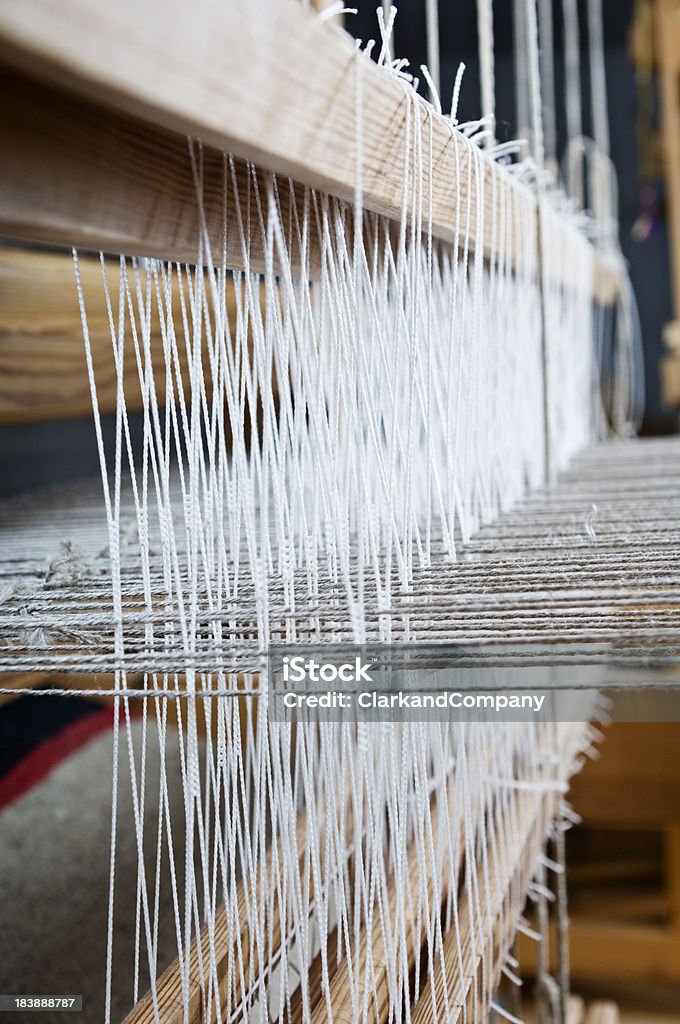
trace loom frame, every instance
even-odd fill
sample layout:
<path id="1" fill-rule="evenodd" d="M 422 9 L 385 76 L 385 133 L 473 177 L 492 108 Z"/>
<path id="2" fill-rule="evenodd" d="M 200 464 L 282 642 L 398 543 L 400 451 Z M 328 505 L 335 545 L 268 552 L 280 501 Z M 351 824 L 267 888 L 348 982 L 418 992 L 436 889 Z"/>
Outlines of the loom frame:
<path id="1" fill-rule="evenodd" d="M 292 0 L 261 0 L 256 19 L 247 0 L 202 3 L 197 17 L 177 0 L 123 0 L 115 5 L 76 0 L 7 0 L 0 11 L 0 61 L 4 66 L 0 102 L 6 129 L 5 185 L 0 194 L 0 233 L 8 237 L 177 260 L 195 259 L 197 237 L 193 185 L 188 171 L 186 136 L 296 182 L 352 202 L 360 188 L 364 208 L 399 221 L 405 188 L 404 152 L 409 140 L 409 119 L 415 124 L 423 157 L 421 169 L 423 224 L 431 218 L 432 236 L 450 242 L 457 238 L 456 225 L 469 223 L 469 236 L 477 236 L 478 172 L 483 174 L 483 236 L 486 257 L 515 260 L 514 239 L 497 239 L 492 218 L 506 200 L 520 207 L 540 231 L 539 202 L 529 189 L 463 137 L 448 120 L 408 94 L 403 81 L 376 66 L 341 28 Z M 594 251 L 593 295 L 595 302 L 611 305 L 617 298 L 619 269 L 615 258 Z M 569 288 L 580 286 L 564 267 L 560 283 Z M 358 178 L 357 112 L 360 108 L 361 173 Z M 83 135 L 83 124 L 96 130 L 94 145 Z M 129 174 L 136 157 L 139 175 Z"/>

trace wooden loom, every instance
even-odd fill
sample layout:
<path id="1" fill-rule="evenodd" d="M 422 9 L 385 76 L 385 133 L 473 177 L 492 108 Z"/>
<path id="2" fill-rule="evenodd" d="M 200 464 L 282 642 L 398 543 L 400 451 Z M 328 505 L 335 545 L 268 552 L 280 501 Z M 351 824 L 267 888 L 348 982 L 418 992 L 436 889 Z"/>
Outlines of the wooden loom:
<path id="1" fill-rule="evenodd" d="M 208 231 L 219 241 L 221 151 L 342 199 L 353 200 L 356 184 L 354 46 L 342 32 L 310 15 L 292 0 L 261 0 L 256 17 L 246 0 L 202 4 L 198 12 L 175 2 L 96 4 L 81 0 L 6 0 L 0 12 L 0 102 L 4 135 L 0 200 L 0 233 L 9 239 L 190 261 L 196 252 L 198 216 L 185 135 L 205 144 L 204 185 Z M 363 201 L 367 209 L 397 220 L 401 216 L 404 95 L 399 83 L 367 68 L 364 75 Z M 424 180 L 424 192 L 432 191 L 432 234 L 450 243 L 455 237 L 451 198 L 457 181 L 472 182 L 472 191 L 461 198 L 474 226 L 477 204 L 474 174 L 468 174 L 469 151 L 442 120 L 433 121 L 433 181 Z M 493 883 L 493 901 L 499 912 L 512 888 L 527 889 L 548 821 L 555 813 L 553 793 L 517 795 L 518 835 Z M 526 208 L 540 234 L 540 201 L 493 164 L 486 166 L 485 202 L 502 195 Z M 179 1024 L 184 1018 L 177 965 L 172 965 L 158 983 L 159 1016 L 163 1024 Z M 617 264 L 598 252 L 594 257 L 593 301 L 606 306 L 617 301 Z M 461 1014 L 474 1008 L 480 967 L 471 946 L 465 946 L 466 972 L 458 991 L 446 993 Z M 493 966 L 494 989 L 512 936 L 492 920 L 485 938 Z M 414 1021 L 431 1020 L 433 1001 L 441 1006 L 444 992 L 425 989 L 412 1009 Z M 662 603 L 628 608 L 636 634 L 664 612 Z M 512 237 L 506 238 L 499 253 L 498 240 L 489 233 L 483 238 L 486 258 L 517 260 Z M 207 1022 L 199 979 L 193 971 L 189 1023 Z M 142 998 L 126 1021 L 139 1024 L 155 1019 L 150 997 Z M 332 1000 L 341 1015 L 347 981 L 340 966 L 333 977 Z M 379 964 L 383 952 L 378 929 L 361 937 Z M 312 1020 L 327 1019 L 319 975 Z M 411 966 L 422 955 L 423 935 L 413 934 L 408 952 Z M 566 761 L 575 753 L 575 738 L 567 727 L 562 741 Z M 16 394 L 5 396 L 0 414 L 16 417 Z M 575 287 L 567 263 L 560 266 L 561 286 Z M 51 417 L 62 401 L 53 397 L 39 403 Z M 34 257 L 6 258 L 13 274 Z M 215 924 L 218 956 L 224 956 L 220 919 Z M 388 1019 L 387 999 L 375 1011 L 376 1022 Z M 238 266 L 239 250 L 228 251 L 228 264 Z M 425 119 L 419 127 L 425 137 L 431 126 Z M 197 964 L 199 949 L 195 941 L 191 960 Z M 578 1010 L 570 1010 L 569 1021 L 578 1020 Z"/>
<path id="2" fill-rule="evenodd" d="M 181 8 L 125 3 L 112 10 L 69 1 L 66 5 L 7 3 L 1 15 L 1 54 L 7 70 L 2 81 L 2 113 L 6 140 L 0 230 L 9 237 L 171 259 L 191 259 L 195 255 L 197 220 L 185 135 L 345 200 L 353 199 L 356 179 L 354 49 L 346 34 L 306 13 L 294 0 L 266 0 L 253 19 L 247 4 L 205 5 L 200 19 L 182 15 Z M 403 177 L 399 156 L 403 149 L 404 92 L 397 83 L 366 67 L 362 187 L 365 208 L 395 219 L 401 216 Z M 469 152 L 441 119 L 433 122 L 434 179 L 422 181 L 425 194 L 432 188 L 432 235 L 450 242 L 454 237 L 455 151 L 459 147 L 460 181 L 467 182 Z M 597 302 L 613 303 L 617 289 L 617 270 L 598 255 L 592 293 Z M 538 232 L 538 206 L 527 189 L 513 188 L 511 200 L 533 211 Z M 222 176 L 221 157 L 210 163 L 204 168 L 206 196 L 211 196 L 210 174 Z M 489 167 L 499 197 L 512 186 L 509 177 Z M 477 197 L 474 189 L 463 198 L 474 231 Z M 226 45 L 236 37 L 240 46 L 229 49 L 229 75 L 220 75 Z M 486 250 L 492 253 L 491 219 L 487 216 Z M 262 60 L 262 54 L 276 52 L 276 60 Z M 507 255 L 513 258 L 513 240 L 509 237 Z M 67 94 L 44 82 L 68 87 Z M 486 203 L 495 189 L 485 188 Z M 227 255 L 238 262 L 239 251 Z M 73 31 L 61 32 L 66 21 Z"/>

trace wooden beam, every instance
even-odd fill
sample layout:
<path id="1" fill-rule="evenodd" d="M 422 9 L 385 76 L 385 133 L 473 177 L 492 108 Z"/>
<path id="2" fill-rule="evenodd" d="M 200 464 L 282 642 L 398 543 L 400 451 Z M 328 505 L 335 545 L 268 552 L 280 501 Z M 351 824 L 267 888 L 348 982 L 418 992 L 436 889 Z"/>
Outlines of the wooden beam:
<path id="1" fill-rule="evenodd" d="M 567 1011 L 566 1024 L 583 1024 L 585 1009 L 584 1002 L 581 997 L 573 994 L 569 996 L 567 1003 Z"/>
<path id="2" fill-rule="evenodd" d="M 407 96 L 402 83 L 357 52 L 350 36 L 293 0 L 261 0 L 256 18 L 248 0 L 206 0 L 190 9 L 176 0 L 124 0 L 114 5 L 95 0 L 7 0 L 0 9 L 0 55 L 6 64 L 75 92 L 86 104 L 89 118 L 66 121 L 64 109 L 47 111 L 46 138 L 40 125 L 26 117 L 26 89 L 22 97 L 23 109 L 13 114 L 14 96 L 4 101 L 5 155 L 12 172 L 3 194 L 0 228 L 5 234 L 81 245 L 195 260 L 197 219 L 185 135 L 209 145 L 222 183 L 222 151 L 346 200 L 353 200 L 357 183 L 357 74 L 361 84 L 361 184 L 365 208 L 400 220 L 404 194 L 413 189 L 413 167 L 404 175 L 404 157 L 419 135 L 423 166 L 418 168 L 425 220 L 431 205 L 433 235 L 451 242 L 457 238 L 457 224 L 469 225 L 470 238 L 482 237 L 485 253 L 514 261 L 522 258 L 522 248 L 512 231 L 497 232 L 493 214 L 509 207 L 531 221 L 536 218 L 536 200 L 528 189 L 465 140 L 447 120 Z M 593 289 L 599 301 L 610 301 L 616 274 L 599 262 Z M 107 108 L 116 112 L 113 135 L 106 125 Z M 57 178 L 66 188 L 54 185 L 53 149 L 57 151 Z M 21 174 L 29 164 L 32 182 L 22 185 Z M 565 286 L 578 285 L 565 266 Z M 477 224 L 480 197 L 484 224 Z"/>
<path id="3" fill-rule="evenodd" d="M 628 891 L 619 888 L 609 892 L 597 893 L 581 897 L 578 903 L 572 900 L 571 920 L 606 920 L 613 923 L 620 922 L 642 922 L 662 919 L 668 914 L 670 903 L 669 897 L 661 892 L 642 895 L 629 895 Z M 588 908 L 581 911 L 581 906 Z"/>
<path id="4" fill-rule="evenodd" d="M 454 1024 L 461 1019 L 480 1019 L 488 1013 L 490 1000 L 500 980 L 501 971 L 513 940 L 515 922 L 502 917 L 503 905 L 513 891 L 526 892 L 536 867 L 536 860 L 543 844 L 548 823 L 548 798 L 544 794 L 526 799 L 524 794 L 515 800 L 518 812 L 518 828 L 491 879 L 487 894 L 489 906 L 484 908 L 486 931 L 475 937 L 474 914 L 467 893 L 463 894 L 459 916 L 461 938 L 460 947 L 452 934 L 447 936 L 443 955 L 445 974 L 438 959 L 425 982 L 420 995 L 412 1010 L 413 1024 L 427 1024 L 434 1019 L 448 1019 Z M 490 972 L 492 991 L 484 990 L 484 963 Z"/>
<path id="5" fill-rule="evenodd" d="M 0 425 L 91 415 L 92 408 L 72 256 L 68 254 L 0 249 Z M 79 261 L 81 280 L 87 315 L 100 412 L 106 414 L 116 410 L 117 380 L 100 260 L 84 258 Z M 166 364 L 156 302 L 152 306 L 151 354 L 155 380 L 161 402 L 165 391 Z M 130 348 L 124 363 L 124 386 L 127 410 L 133 411 L 143 407 L 136 360 Z M 112 261 L 106 267 L 114 318 L 118 315 L 119 281 L 118 267 Z M 236 304 L 232 280 L 228 278 L 226 296 L 227 312 L 233 329 L 236 321 Z M 185 390 L 190 385 L 185 345 L 180 342 L 178 352 L 181 375 Z M 183 322 L 176 278 L 173 287 L 173 314 L 176 324 Z M 204 362 L 208 378 L 208 358 Z"/>
<path id="6" fill-rule="evenodd" d="M 570 928 L 571 967 L 573 976 L 578 978 L 646 980 L 680 982 L 680 936 L 663 927 L 610 925 L 595 922 L 581 923 L 575 922 Z"/>
<path id="7" fill-rule="evenodd" d="M 674 0 L 656 0 L 654 7 L 656 38 L 656 48 L 660 71 L 662 111 L 662 137 L 669 212 L 672 287 L 675 317 L 680 319 L 680 9 Z"/>
<path id="8" fill-rule="evenodd" d="M 293 0 L 260 0 L 255 18 L 250 0 L 205 0 L 189 9 L 178 0 L 121 0 L 116 5 L 96 0 L 5 0 L 0 13 L 0 54 L 8 62 L 141 119 L 186 135 L 346 200 L 354 200 L 357 170 L 357 73 L 361 75 L 362 186 L 365 206 L 391 218 L 402 216 L 405 152 L 419 132 L 425 158 L 429 153 L 430 120 L 422 103 L 413 111 L 402 84 L 356 50 L 352 38 Z M 456 227 L 456 194 L 470 203 L 471 235 L 477 235 L 477 175 L 473 157 L 477 152 L 442 118 L 432 118 L 433 163 L 437 169 L 432 180 L 433 228 L 437 236 L 453 241 Z M 492 249 L 492 190 L 504 188 L 530 217 L 535 205 L 533 196 L 490 160 L 483 159 L 485 244 Z M 429 205 L 429 166 L 422 167 L 423 214 Z"/>
<path id="9" fill-rule="evenodd" d="M 50 254 L 0 249 L 0 425 L 91 415 L 92 409 L 72 256 L 58 253 Z M 116 409 L 116 379 L 110 330 L 106 314 L 100 261 L 83 259 L 80 265 L 101 412 L 105 414 Z M 134 358 L 126 361 L 125 386 L 131 409 L 141 407 L 141 392 L 134 378 L 137 372 Z M 112 283 L 113 299 L 117 306 L 118 275 L 114 273 Z M 160 361 L 156 370 L 159 387 L 163 380 Z M 156 333 L 152 337 L 155 350 L 162 346 Z"/>
<path id="10" fill-rule="evenodd" d="M 187 137 L 149 124 L 0 66 L 0 120 L 4 137 L 0 199 L 0 234 L 10 239 L 78 249 L 196 263 L 199 244 L 199 209 Z M 205 148 L 202 160 L 202 200 L 207 232 L 215 265 L 221 263 L 225 236 L 225 222 L 231 226 L 226 235 L 226 263 L 233 268 L 243 267 L 243 252 L 236 221 L 234 183 L 242 200 L 245 233 L 249 238 L 249 260 L 252 270 L 265 270 L 261 227 L 253 198 L 253 175 L 243 161 L 234 161 L 232 168 L 221 152 Z M 285 190 L 280 198 L 284 224 L 290 205 Z M 315 236 L 310 239 L 310 260 L 318 262 Z M 291 242 L 291 264 L 300 266 L 294 238 Z M 264 174 L 259 172 L 256 179 L 262 196 L 265 192 Z M 226 211 L 224 203 L 225 177 L 228 185 Z"/>
<path id="11" fill-rule="evenodd" d="M 371 934 L 364 925 L 361 934 L 359 948 L 359 961 L 362 965 L 360 986 L 366 984 L 369 970 L 375 997 L 372 1001 L 373 1024 L 385 1024 L 390 1014 L 390 995 L 389 982 L 390 970 L 385 942 L 385 920 L 391 922 L 395 920 L 399 901 L 402 896 L 393 877 L 389 881 L 386 904 L 374 913 Z M 346 956 L 336 967 L 330 979 L 328 996 L 320 991 L 318 999 L 311 1014 L 312 1024 L 323 1024 L 328 1019 L 327 998 L 339 1020 L 353 1020 L 354 1016 L 351 981 L 351 967 Z M 413 840 L 409 848 L 406 873 L 408 879 L 416 879 L 425 875 L 424 883 L 428 904 L 431 909 L 435 880 L 421 849 Z M 399 949 L 400 955 L 406 959 L 411 971 L 420 953 L 425 937 L 426 920 L 419 920 L 419 926 L 408 929 L 405 938 L 406 950 Z M 465 849 L 465 838 L 461 833 L 458 840 L 458 849 L 455 855 L 459 869 Z M 432 821 L 432 834 L 437 835 L 437 815 L 434 811 Z M 443 901 L 447 895 L 445 887 L 440 885 L 440 894 Z"/>
<path id="12" fill-rule="evenodd" d="M 678 820 L 668 825 L 665 832 L 665 860 L 667 885 L 669 904 L 669 924 L 680 940 L 680 807 L 678 813 Z"/>
<path id="13" fill-rule="evenodd" d="M 674 408 L 680 407 L 680 350 L 676 349 L 663 354 L 659 361 L 659 375 L 661 390 L 661 396 L 663 407 Z M 679 321 L 672 321 L 674 325 Z"/>
<path id="14" fill-rule="evenodd" d="M 595 1001 L 588 1008 L 585 1020 L 585 1024 L 619 1024 L 620 1018 L 618 1008 L 615 1003 L 608 1001 Z"/>
<path id="15" fill-rule="evenodd" d="M 588 920 L 572 919 L 569 930 L 571 975 L 578 980 L 621 980 L 676 983 L 680 981 L 680 935 L 671 927 Z M 523 969 L 530 972 L 536 968 L 535 942 L 519 935 L 519 956 Z M 551 926 L 551 955 L 554 967 L 555 929 Z"/>
<path id="16" fill-rule="evenodd" d="M 243 980 L 237 966 L 235 982 L 229 990 L 228 964 L 231 955 L 237 960 L 237 948 L 225 906 L 220 907 L 216 913 L 213 931 L 214 952 L 219 983 L 220 1001 L 223 1009 L 229 992 L 229 1010 L 236 1008 L 247 993 L 250 968 L 256 978 L 258 969 L 258 952 L 252 948 L 248 904 L 253 902 L 253 895 L 240 883 L 237 894 L 238 920 L 241 926 L 239 940 L 243 966 Z M 210 1012 L 206 1016 L 199 963 L 205 965 L 210 962 L 210 936 L 205 925 L 199 941 L 193 939 L 190 952 L 188 1004 L 189 1008 L 188 1024 L 215 1024 L 216 1009 L 214 995 Z M 361 937 L 362 958 L 371 960 L 374 970 L 374 986 L 381 993 L 375 1009 L 376 1022 L 386 1020 L 389 1008 L 389 996 L 382 925 L 376 912 L 371 936 L 364 928 Z M 183 1024 L 184 1008 L 179 960 L 175 960 L 156 982 L 156 1003 L 161 1024 Z M 346 957 L 335 968 L 331 976 L 330 998 L 337 1013 L 351 1012 L 348 968 Z M 311 966 L 309 991 L 312 1010 L 312 1021 L 326 1021 L 326 998 L 321 989 L 321 957 L 320 953 Z M 146 1024 L 154 1019 L 153 999 L 149 990 L 125 1018 L 124 1024 Z M 307 856 L 307 813 L 303 810 L 298 816 L 296 827 L 296 848 L 300 853 L 300 871 Z M 407 955 L 411 966 L 420 952 L 426 924 L 423 920 L 420 932 L 409 934 Z M 283 939 L 279 904 L 273 906 L 271 919 L 268 923 L 274 948 Z M 384 912 L 391 918 L 395 914 L 398 894 L 393 880 L 388 888 L 388 905 Z M 419 853 L 414 842 L 409 850 L 408 875 L 413 877 L 418 871 Z M 302 1019 L 302 1003 L 299 989 L 292 993 L 291 1019 Z M 272 852 L 270 848 L 263 877 L 269 878 L 272 870 Z M 338 938 L 334 931 L 329 937 L 329 963 Z M 314 895 L 311 877 L 307 882 L 310 900 Z M 432 877 L 427 873 L 428 893 L 432 893 Z M 459 857 L 463 855 L 464 841 L 461 835 Z"/>

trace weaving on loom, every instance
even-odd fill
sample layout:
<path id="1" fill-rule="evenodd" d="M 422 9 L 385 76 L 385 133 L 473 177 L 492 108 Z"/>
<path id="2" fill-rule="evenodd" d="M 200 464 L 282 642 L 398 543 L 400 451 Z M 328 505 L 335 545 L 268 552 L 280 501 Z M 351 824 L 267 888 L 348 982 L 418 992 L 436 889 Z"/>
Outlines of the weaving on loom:
<path id="1" fill-rule="evenodd" d="M 113 709 L 112 813 L 104 1020 L 114 1020 L 123 995 L 127 1024 L 253 1021 L 356 1022 L 517 1020 L 514 939 L 519 929 L 539 942 L 538 1002 L 543 1021 L 568 1024 L 569 1004 L 563 833 L 575 820 L 565 798 L 569 779 L 593 744 L 602 707 L 594 687 L 584 690 L 581 721 L 329 717 L 290 720 L 272 713 L 272 651 L 384 650 L 387 660 L 408 648 L 418 682 L 418 649 L 466 651 L 479 672 L 506 669 L 518 689 L 531 668 L 579 683 L 576 665 L 635 665 L 674 661 L 678 650 L 677 443 L 635 441 L 642 389 L 634 299 L 617 241 L 615 186 L 609 153 L 600 0 L 588 2 L 594 141 L 582 138 L 577 0 L 564 0 L 568 150 L 558 165 L 550 3 L 514 0 L 518 141 L 498 142 L 495 129 L 493 19 L 491 0 L 477 0 L 481 91 L 478 120 L 458 122 L 462 67 L 450 102 L 439 94 L 438 5 L 426 0 L 429 64 L 414 70 L 395 51 L 396 6 L 385 2 L 377 11 L 375 40 L 355 41 L 342 29 L 342 3 L 318 11 L 296 0 L 103 3 L 96 0 L 5 0 L 0 13 L 3 118 L 12 144 L 2 156 L 1 234 L 73 247 L 74 273 L 102 482 L 63 486 L 4 501 L 0 508 L 2 672 L 51 672 L 50 688 L 28 691 L 36 700 L 108 690 Z M 133 962 L 117 961 L 116 856 L 121 805 L 130 806 L 138 859 Z M 97 397 L 104 373 L 115 382 L 115 429 L 107 438 Z M 547 960 L 548 904 L 556 902 L 560 968 L 551 974 Z M 147 758 L 158 758 L 157 817 L 148 822 Z M 159 958 L 160 908 L 170 905 L 173 955 Z M 110 365 L 103 370 L 90 341 L 94 330 L 110 333 Z M 179 774 L 184 806 L 171 809 L 165 758 Z M 49 168 L 39 159 L 38 131 L 55 142 Z"/>

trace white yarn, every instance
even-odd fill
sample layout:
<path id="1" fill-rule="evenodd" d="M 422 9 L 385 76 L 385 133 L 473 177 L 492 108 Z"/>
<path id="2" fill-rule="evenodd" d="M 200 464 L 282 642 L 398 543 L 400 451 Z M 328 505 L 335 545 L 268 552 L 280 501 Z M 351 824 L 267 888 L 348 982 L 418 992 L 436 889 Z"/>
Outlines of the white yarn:
<path id="1" fill-rule="evenodd" d="M 537 0 L 524 0 L 526 14 L 525 18 L 528 71 L 529 95 L 529 112 L 531 131 L 532 155 L 535 163 L 540 170 L 544 167 L 545 158 L 542 100 L 539 52 L 539 42 L 536 4 Z"/>
<path id="2" fill-rule="evenodd" d="M 577 0 L 562 0 L 564 43 L 564 55 L 565 69 L 564 80 L 565 114 L 568 145 L 570 141 L 582 137 L 582 114 L 580 68 L 580 38 Z M 584 203 L 582 172 L 577 170 L 577 174 L 573 174 L 570 164 L 565 178 L 569 194 L 577 199 L 582 209 Z"/>
<path id="3" fill-rule="evenodd" d="M 467 615 L 463 601 L 442 611 L 435 588 L 418 589 L 457 559 L 462 545 L 544 480 L 544 445 L 556 471 L 596 435 L 598 403 L 591 300 L 592 254 L 580 230 L 546 186 L 535 0 L 518 3 L 526 46 L 534 165 L 489 175 L 492 160 L 511 151 L 495 145 L 492 5 L 480 0 L 481 119 L 455 128 L 463 65 L 456 76 L 450 119 L 440 113 L 437 8 L 427 0 L 429 105 L 390 50 L 396 8 L 383 4 L 377 63 L 403 86 L 403 190 L 396 224 L 364 208 L 365 71 L 373 43 L 354 52 L 356 169 L 352 205 L 223 156 L 221 245 L 207 232 L 201 145 L 187 143 L 198 209 L 198 244 L 193 265 L 101 256 L 102 289 L 116 383 L 115 437 L 105 445 L 78 256 L 74 256 L 104 500 L 108 571 L 101 579 L 62 557 L 43 578 L 50 538 L 38 537 L 25 566 L 28 578 L 42 565 L 39 598 L 49 605 L 59 585 L 78 587 L 87 625 L 105 622 L 93 662 L 115 669 L 115 722 L 106 1012 L 109 1023 L 114 972 L 117 815 L 121 799 L 131 800 L 138 856 L 135 961 L 129 973 L 131 1002 L 149 985 L 148 1012 L 161 1021 L 159 945 L 160 886 L 171 885 L 177 960 L 174 1000 L 187 1022 L 199 1002 L 203 1020 L 402 1021 L 486 1021 L 491 1010 L 516 1020 L 493 999 L 501 969 L 518 983 L 508 951 L 528 893 L 549 902 L 543 852 L 576 759 L 593 738 L 583 725 L 545 722 L 301 722 L 295 729 L 270 717 L 266 654 L 274 643 L 399 643 L 450 637 Z M 445 243 L 433 234 L 435 118 L 455 134 L 454 237 Z M 182 821 L 171 814 L 164 754 L 177 742 L 184 803 Z M 161 767 L 158 817 L 149 825 L 147 760 L 158 742 Z M 141 399 L 141 442 L 134 440 L 128 413 L 130 367 Z M 78 539 L 84 565 L 102 555 L 102 534 L 87 527 Z M 131 793 L 118 791 L 119 744 L 127 744 Z M 541 251 L 529 186 L 540 194 Z M 132 730 L 133 699 L 143 703 L 142 732 Z M 493 590 L 494 582 L 480 559 L 478 585 Z M 472 634 L 484 642 L 494 633 L 483 621 Z M 143 662 L 142 680 L 127 675 L 136 658 Z M 241 250 L 238 265 L 225 265 L 235 245 Z M 504 612 L 492 595 L 488 617 Z M 102 587 L 111 587 L 102 613 Z"/>
<path id="4" fill-rule="evenodd" d="M 556 175 L 557 169 L 557 145 L 553 37 L 552 0 L 539 0 L 539 27 L 541 82 L 543 122 L 544 145 L 546 166 Z"/>
<path id="5" fill-rule="evenodd" d="M 492 126 L 491 133 L 486 142 L 487 147 L 492 147 L 494 142 L 495 122 L 495 97 L 493 11 L 492 0 L 477 0 L 478 47 L 480 67 L 481 105 L 482 117 L 488 119 Z"/>
<path id="6" fill-rule="evenodd" d="M 428 69 L 434 84 L 435 93 L 439 96 L 441 87 L 440 77 L 439 32 L 439 19 L 438 0 L 425 0 L 426 8 L 427 48 L 427 55 Z"/>
<path id="7" fill-rule="evenodd" d="M 516 128 L 518 137 L 530 138 L 531 128 L 529 96 L 529 70 L 527 58 L 527 33 L 526 0 L 513 0 L 513 22 L 514 44 L 513 50 L 516 114 Z"/>
<path id="8" fill-rule="evenodd" d="M 591 94 L 591 107 L 594 139 L 600 151 L 608 157 L 610 151 L 604 44 L 602 18 L 602 0 L 588 0 L 587 13 L 588 18 L 589 62 Z"/>

